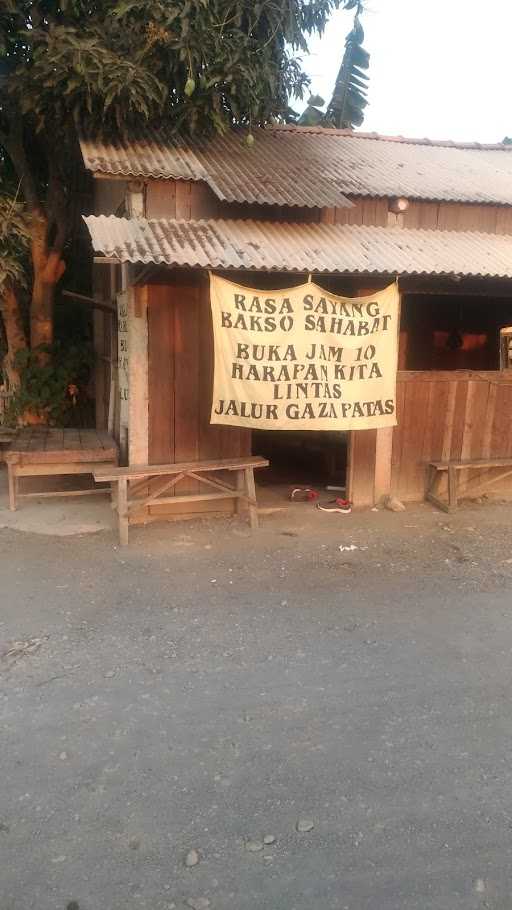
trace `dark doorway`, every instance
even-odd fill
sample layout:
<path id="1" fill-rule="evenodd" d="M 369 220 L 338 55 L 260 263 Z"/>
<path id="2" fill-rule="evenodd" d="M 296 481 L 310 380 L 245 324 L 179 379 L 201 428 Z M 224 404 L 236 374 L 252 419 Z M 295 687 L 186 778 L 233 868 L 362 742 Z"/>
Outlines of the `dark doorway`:
<path id="1" fill-rule="evenodd" d="M 270 468 L 258 476 L 259 482 L 265 485 L 269 484 L 306 485 L 320 487 L 328 484 L 344 487 L 346 483 L 348 433 L 324 431 L 271 431 L 255 430 L 252 434 L 252 452 L 270 459 Z"/>

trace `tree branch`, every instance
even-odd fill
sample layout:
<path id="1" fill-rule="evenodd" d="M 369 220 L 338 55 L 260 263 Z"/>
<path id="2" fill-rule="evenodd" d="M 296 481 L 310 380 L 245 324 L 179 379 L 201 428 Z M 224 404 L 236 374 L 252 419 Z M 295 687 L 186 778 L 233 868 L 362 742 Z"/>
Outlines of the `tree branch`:
<path id="1" fill-rule="evenodd" d="M 40 216 L 44 214 L 42 208 L 34 176 L 29 165 L 23 142 L 22 123 L 21 113 L 13 112 L 12 120 L 9 121 L 9 132 L 0 134 L 0 141 L 8 155 L 19 178 L 26 204 L 31 212 Z"/>
<path id="2" fill-rule="evenodd" d="M 62 253 L 69 231 L 69 222 L 68 201 L 64 187 L 64 178 L 57 163 L 49 148 L 47 152 L 48 170 L 47 211 L 53 234 L 51 240 L 51 249 L 58 253 Z"/>

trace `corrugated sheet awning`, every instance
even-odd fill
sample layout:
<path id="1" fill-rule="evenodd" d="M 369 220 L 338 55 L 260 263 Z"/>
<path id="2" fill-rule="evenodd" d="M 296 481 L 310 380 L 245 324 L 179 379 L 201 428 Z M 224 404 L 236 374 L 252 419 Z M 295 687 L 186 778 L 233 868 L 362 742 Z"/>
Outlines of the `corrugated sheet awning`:
<path id="1" fill-rule="evenodd" d="M 464 232 L 452 232 L 364 226 L 224 220 L 203 221 L 126 219 L 113 216 L 87 216 L 85 220 L 91 235 L 94 251 L 123 262 L 159 264 L 189 267 L 340 274 L 393 275 L 417 275 L 512 278 L 512 236 Z"/>
<path id="2" fill-rule="evenodd" d="M 147 128 L 137 139 L 120 139 L 116 142 L 82 137 L 81 146 L 86 168 L 96 173 L 140 177 L 187 179 L 206 182 L 220 200 L 294 206 L 327 207 L 350 205 L 346 196 L 394 197 L 402 196 L 415 199 L 512 205 L 512 147 L 414 140 L 318 128 L 274 127 L 254 130 L 255 144 L 249 148 L 244 141 L 245 132 L 235 131 L 206 140 L 193 142 L 168 131 Z"/>

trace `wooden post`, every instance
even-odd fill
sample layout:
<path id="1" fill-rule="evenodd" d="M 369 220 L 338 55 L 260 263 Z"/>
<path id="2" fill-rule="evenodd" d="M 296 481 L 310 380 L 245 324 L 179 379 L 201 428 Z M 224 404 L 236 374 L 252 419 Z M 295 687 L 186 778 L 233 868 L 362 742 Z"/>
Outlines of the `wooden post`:
<path id="1" fill-rule="evenodd" d="M 454 510 L 457 506 L 457 474 L 455 466 L 450 465 L 448 468 L 448 481 L 449 503 L 449 508 Z"/>
<path id="2" fill-rule="evenodd" d="M 10 511 L 16 511 L 17 504 L 16 500 L 17 486 L 17 479 L 15 471 L 16 471 L 15 465 L 8 463 L 8 477 L 9 499 L 9 507 Z"/>
<path id="3" fill-rule="evenodd" d="M 347 497 L 357 506 L 374 506 L 376 441 L 377 429 L 363 430 L 351 431 L 350 436 L 348 469 L 347 476 Z"/>
<path id="4" fill-rule="evenodd" d="M 382 497 L 391 493 L 391 475 L 392 463 L 393 427 L 385 427 L 377 430 L 376 435 L 376 450 L 375 463 L 374 486 L 374 502 L 377 503 Z"/>
<path id="5" fill-rule="evenodd" d="M 133 298 L 133 289 L 129 293 L 125 291 L 117 294 L 117 343 L 118 347 L 117 362 L 117 386 L 119 398 L 119 445 L 121 462 L 126 463 L 128 456 L 129 397 L 129 321 L 130 317 L 129 306 L 130 294 Z"/>
<path id="6" fill-rule="evenodd" d="M 111 489 L 111 506 L 112 510 L 116 510 L 118 507 L 118 485 L 117 481 L 111 481 L 110 485 Z"/>
<path id="7" fill-rule="evenodd" d="M 128 491 L 127 486 L 128 482 L 126 477 L 120 477 L 118 480 L 118 494 L 117 498 L 118 520 L 119 536 L 121 545 L 128 545 L 128 540 L 129 529 L 128 520 Z"/>
<path id="8" fill-rule="evenodd" d="M 106 315 L 98 309 L 94 309 L 92 314 L 93 328 L 94 350 L 96 354 L 94 376 L 95 398 L 95 412 L 96 428 L 102 430 L 106 428 L 107 424 L 105 384 L 105 327 Z"/>
<path id="9" fill-rule="evenodd" d="M 244 472 L 245 474 L 245 484 L 247 495 L 249 499 L 248 503 L 250 524 L 251 528 L 254 529 L 258 528 L 258 517 L 254 476 L 253 468 L 246 468 Z"/>
<path id="10" fill-rule="evenodd" d="M 374 430 L 350 431 L 347 464 L 347 497 L 357 505 L 374 505 L 382 496 L 391 494 L 392 457 L 393 435 L 394 427 L 384 427 Z M 399 296 L 395 342 L 396 346 L 396 358 L 398 362 L 400 334 L 401 306 L 401 295 L 399 290 Z M 358 298 L 372 295 L 374 290 L 361 287 L 354 293 Z M 392 218 L 400 217 L 393 214 Z"/>
<path id="11" fill-rule="evenodd" d="M 148 323 L 147 318 L 148 296 L 148 286 L 131 288 L 128 294 L 128 338 L 129 360 L 128 444 L 128 464 L 147 464 L 149 460 L 148 450 L 149 432 L 149 419 L 148 360 Z"/>
<path id="12" fill-rule="evenodd" d="M 236 472 L 236 487 L 238 492 L 245 492 L 246 485 L 245 482 L 244 471 L 240 470 Z M 235 501 L 235 512 L 237 515 L 241 515 L 243 511 L 243 501 L 241 497 L 237 497 Z"/>

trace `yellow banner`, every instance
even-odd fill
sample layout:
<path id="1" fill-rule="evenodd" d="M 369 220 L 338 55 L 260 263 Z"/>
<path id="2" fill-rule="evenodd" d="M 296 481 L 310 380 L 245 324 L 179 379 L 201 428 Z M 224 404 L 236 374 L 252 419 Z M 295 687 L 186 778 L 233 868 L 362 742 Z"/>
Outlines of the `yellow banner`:
<path id="1" fill-rule="evenodd" d="M 370 296 L 353 298 L 335 296 L 310 282 L 297 287 L 276 291 L 258 290 L 238 285 L 211 274 L 210 285 L 215 361 L 211 423 L 233 425 L 261 429 L 294 430 L 351 430 L 386 427 L 396 425 L 396 382 L 398 339 L 399 295 L 396 283 Z"/>

